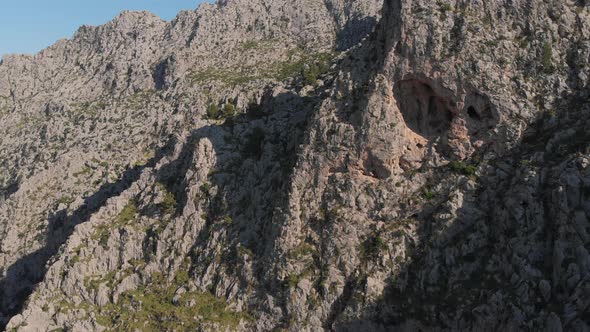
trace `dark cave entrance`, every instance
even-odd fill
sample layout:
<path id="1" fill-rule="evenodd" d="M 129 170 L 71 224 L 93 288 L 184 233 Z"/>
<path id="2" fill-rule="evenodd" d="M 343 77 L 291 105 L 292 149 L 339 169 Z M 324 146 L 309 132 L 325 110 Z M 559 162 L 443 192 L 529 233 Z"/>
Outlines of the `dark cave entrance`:
<path id="1" fill-rule="evenodd" d="M 407 127 L 417 134 L 429 139 L 441 136 L 449 130 L 454 116 L 449 105 L 448 100 L 436 94 L 430 85 L 418 80 L 413 79 L 409 80 L 401 81 L 398 85 L 396 96 L 400 110 Z"/>
<path id="2" fill-rule="evenodd" d="M 489 138 L 495 128 L 499 122 L 499 117 L 493 109 L 490 101 L 488 97 L 477 93 L 474 93 L 467 96 L 465 100 L 466 117 L 465 118 L 468 131 L 470 136 L 473 140 Z"/>

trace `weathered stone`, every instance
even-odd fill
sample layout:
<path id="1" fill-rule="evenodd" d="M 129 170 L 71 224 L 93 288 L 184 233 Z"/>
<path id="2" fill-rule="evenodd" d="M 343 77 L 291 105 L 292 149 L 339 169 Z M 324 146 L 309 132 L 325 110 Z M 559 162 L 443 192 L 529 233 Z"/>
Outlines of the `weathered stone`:
<path id="1" fill-rule="evenodd" d="M 148 322 L 154 330 L 215 330 L 367 331 L 414 330 L 574 330 L 587 328 L 589 255 L 587 251 L 590 177 L 589 156 L 590 100 L 587 87 L 590 26 L 587 4 L 570 2 L 534 2 L 385 0 L 381 20 L 377 26 L 379 1 L 266 1 L 228 0 L 181 13 L 170 23 L 149 14 L 126 12 L 102 27 L 82 27 L 71 40 L 61 41 L 35 56 L 7 56 L 0 66 L 0 102 L 0 192 L 0 271 L 3 277 L 1 307 L 9 328 L 84 330 L 103 331 L 105 321 L 116 322 L 108 329 L 125 330 L 124 323 L 107 319 L 140 311 L 160 297 L 188 307 L 198 318 L 167 326 L 173 319 Z M 235 326 L 207 314 L 202 305 L 223 309 Z M 170 308 L 168 304 L 147 309 Z"/>

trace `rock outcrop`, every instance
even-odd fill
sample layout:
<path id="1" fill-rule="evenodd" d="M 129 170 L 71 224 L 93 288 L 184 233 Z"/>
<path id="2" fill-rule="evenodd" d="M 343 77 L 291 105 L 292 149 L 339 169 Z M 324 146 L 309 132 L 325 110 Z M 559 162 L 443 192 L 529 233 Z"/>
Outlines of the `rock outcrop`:
<path id="1" fill-rule="evenodd" d="M 445 1 L 395 0 L 377 1 L 234 1 L 201 6 L 196 12 L 182 12 L 170 23 L 149 14 L 125 12 L 103 27 L 82 27 L 72 40 L 62 41 L 32 57 L 10 56 L 0 64 L 0 168 L 0 233 L 0 307 L 8 328 L 25 331 L 182 330 L 216 331 L 223 330 L 267 331 L 514 330 L 587 331 L 590 327 L 590 203 L 590 88 L 590 10 L 584 1 Z"/>

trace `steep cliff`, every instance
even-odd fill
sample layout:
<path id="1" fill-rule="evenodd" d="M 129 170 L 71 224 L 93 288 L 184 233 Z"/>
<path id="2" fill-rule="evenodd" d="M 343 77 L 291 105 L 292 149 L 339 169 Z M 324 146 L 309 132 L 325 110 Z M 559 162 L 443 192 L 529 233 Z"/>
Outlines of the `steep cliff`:
<path id="1" fill-rule="evenodd" d="M 590 301 L 590 184 L 589 115 L 590 12 L 585 1 L 450 1 L 386 0 L 378 20 L 378 1 L 235 1 L 203 6 L 195 12 L 183 12 L 169 24 L 147 13 L 124 13 L 103 27 L 82 27 L 71 41 L 63 41 L 33 57 L 9 57 L 0 65 L 1 129 L 5 138 L 0 144 L 4 202 L 0 205 L 2 308 L 10 329 L 26 330 L 289 330 L 293 331 L 480 330 L 589 330 Z"/>

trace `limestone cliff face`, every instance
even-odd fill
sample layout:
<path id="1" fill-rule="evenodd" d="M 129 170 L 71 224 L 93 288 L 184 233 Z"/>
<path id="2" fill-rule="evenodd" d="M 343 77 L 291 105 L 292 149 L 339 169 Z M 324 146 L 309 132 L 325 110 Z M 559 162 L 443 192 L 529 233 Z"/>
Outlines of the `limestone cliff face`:
<path id="1" fill-rule="evenodd" d="M 146 13 L 125 13 L 103 27 L 83 27 L 71 41 L 63 41 L 33 57 L 8 57 L 0 66 L 0 124 L 6 138 L 0 144 L 4 202 L 0 203 L 2 310 L 10 328 L 26 331 L 77 330 L 287 330 L 294 331 L 485 330 L 589 330 L 590 293 L 590 204 L 589 97 L 590 15 L 586 2 L 386 0 L 380 15 L 378 1 L 235 1 L 203 6 L 168 23 Z"/>
<path id="2" fill-rule="evenodd" d="M 198 10 L 181 12 L 172 22 L 165 22 L 148 12 L 124 12 L 107 24 L 97 27 L 82 26 L 71 40 L 63 40 L 33 56 L 6 56 L 0 64 L 0 232 L 0 272 L 2 279 L 0 290 L 0 311 L 4 320 L 19 312 L 36 284 L 43 280 L 48 259 L 59 256 L 60 247 L 71 236 L 75 226 L 86 222 L 103 208 L 108 201 L 122 195 L 146 169 L 153 169 L 161 158 L 185 141 L 190 131 L 211 126 L 219 127 L 227 119 L 251 111 L 261 117 L 260 105 L 284 90 L 297 94 L 303 84 L 315 84 L 319 74 L 325 72 L 349 46 L 356 44 L 375 27 L 381 6 L 379 1 L 297 1 L 287 4 L 275 1 L 241 1 L 235 0 L 203 5 Z M 208 114 L 207 109 L 220 109 L 216 114 Z"/>

